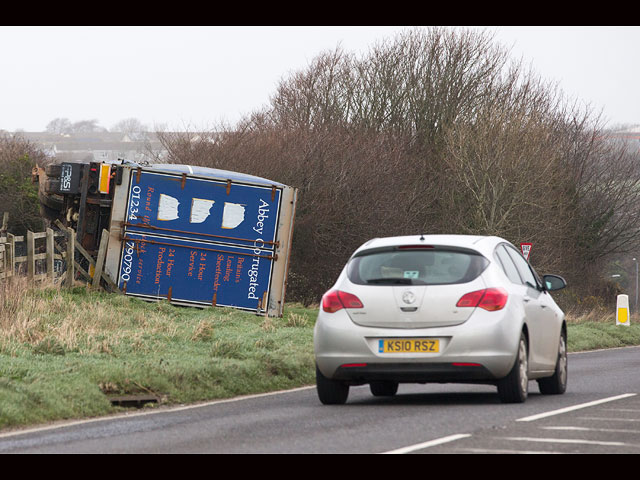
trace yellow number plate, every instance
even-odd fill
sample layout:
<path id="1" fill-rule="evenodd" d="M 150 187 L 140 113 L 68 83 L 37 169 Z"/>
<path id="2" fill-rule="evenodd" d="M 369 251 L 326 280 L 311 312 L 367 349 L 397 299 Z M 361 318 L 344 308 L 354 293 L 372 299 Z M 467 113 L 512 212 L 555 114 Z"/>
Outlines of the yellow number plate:
<path id="1" fill-rule="evenodd" d="M 439 350 L 439 340 L 435 339 L 416 338 L 404 339 L 395 338 L 393 339 L 380 339 L 378 342 L 379 353 L 437 353 Z"/>

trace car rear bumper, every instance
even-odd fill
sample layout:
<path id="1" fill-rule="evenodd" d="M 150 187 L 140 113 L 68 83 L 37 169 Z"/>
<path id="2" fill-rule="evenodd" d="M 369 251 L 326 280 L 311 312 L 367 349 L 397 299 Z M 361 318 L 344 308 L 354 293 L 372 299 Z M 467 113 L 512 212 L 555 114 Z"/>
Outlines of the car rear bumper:
<path id="1" fill-rule="evenodd" d="M 393 381 L 401 383 L 426 383 L 430 382 L 455 383 L 495 383 L 495 378 L 488 369 L 479 364 L 455 363 L 437 363 L 382 363 L 360 364 L 346 364 L 338 367 L 333 375 L 333 379 L 353 384 L 361 384 L 376 381 Z"/>
<path id="2" fill-rule="evenodd" d="M 506 376 L 513 366 L 523 324 L 512 317 L 499 312 L 476 312 L 464 324 L 447 327 L 408 329 L 374 328 L 355 325 L 342 310 L 333 314 L 319 314 L 314 333 L 314 344 L 316 364 L 325 377 L 358 383 L 379 380 L 394 380 L 403 383 L 444 382 L 491 382 Z M 422 338 L 439 339 L 439 349 L 437 353 L 412 354 L 408 353 L 390 354 L 380 353 L 377 347 L 379 340 L 390 338 Z"/>

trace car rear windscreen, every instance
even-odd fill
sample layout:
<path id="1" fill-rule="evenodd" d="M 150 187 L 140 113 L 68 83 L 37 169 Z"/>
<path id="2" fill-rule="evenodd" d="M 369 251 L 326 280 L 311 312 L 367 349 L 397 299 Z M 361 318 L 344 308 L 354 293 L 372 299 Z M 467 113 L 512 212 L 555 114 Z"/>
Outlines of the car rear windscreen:
<path id="1" fill-rule="evenodd" d="M 350 261 L 347 271 L 348 277 L 353 283 L 367 285 L 439 285 L 465 283 L 469 282 L 478 277 L 487 266 L 489 261 L 479 254 L 468 251 L 453 250 L 449 249 L 398 247 L 393 249 L 373 250 L 359 254 Z"/>

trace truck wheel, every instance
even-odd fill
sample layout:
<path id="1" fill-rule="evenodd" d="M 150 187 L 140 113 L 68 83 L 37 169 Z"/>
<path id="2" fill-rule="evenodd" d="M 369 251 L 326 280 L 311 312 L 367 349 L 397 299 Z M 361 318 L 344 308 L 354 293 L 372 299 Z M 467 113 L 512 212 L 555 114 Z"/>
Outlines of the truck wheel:
<path id="1" fill-rule="evenodd" d="M 45 166 L 45 174 L 50 177 L 55 177 L 59 178 L 61 173 L 61 166 L 62 165 L 53 163 Z"/>
<path id="2" fill-rule="evenodd" d="M 38 196 L 40 203 L 46 206 L 51 209 L 56 210 L 60 212 L 64 209 L 64 201 L 63 197 L 59 195 L 48 194 L 40 190 L 38 192 Z"/>
<path id="3" fill-rule="evenodd" d="M 324 376 L 320 371 L 316 364 L 316 379 L 317 393 L 320 400 L 324 405 L 337 404 L 345 404 L 349 393 L 349 386 L 345 383 L 330 379 Z"/>
<path id="4" fill-rule="evenodd" d="M 558 356 L 556 365 L 554 375 L 550 377 L 539 379 L 538 382 L 539 389 L 542 394 L 562 394 L 566 391 L 568 371 L 566 340 L 566 332 L 562 330 L 559 341 Z"/>
<path id="5" fill-rule="evenodd" d="M 40 214 L 49 224 L 54 223 L 56 219 L 59 219 L 60 215 L 60 211 L 56 209 L 51 208 L 42 203 L 40 205 Z"/>
<path id="6" fill-rule="evenodd" d="M 500 400 L 504 403 L 522 403 L 527 399 L 528 393 L 528 352 L 526 339 L 523 332 L 521 335 L 514 365 L 512 369 L 506 377 L 498 381 L 497 387 Z"/>

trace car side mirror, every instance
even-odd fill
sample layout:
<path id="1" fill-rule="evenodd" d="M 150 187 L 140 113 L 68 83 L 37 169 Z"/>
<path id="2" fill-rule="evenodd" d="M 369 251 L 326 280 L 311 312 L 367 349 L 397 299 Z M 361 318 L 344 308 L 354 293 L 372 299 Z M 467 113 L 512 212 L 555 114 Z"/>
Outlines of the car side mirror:
<path id="1" fill-rule="evenodd" d="M 546 291 L 553 291 L 561 289 L 567 286 L 566 282 L 563 277 L 556 275 L 543 275 L 543 281 Z"/>

